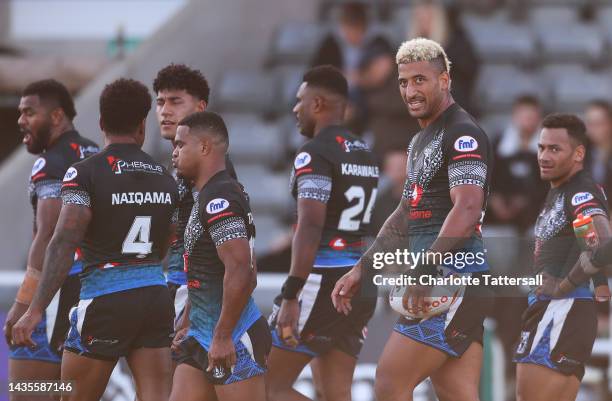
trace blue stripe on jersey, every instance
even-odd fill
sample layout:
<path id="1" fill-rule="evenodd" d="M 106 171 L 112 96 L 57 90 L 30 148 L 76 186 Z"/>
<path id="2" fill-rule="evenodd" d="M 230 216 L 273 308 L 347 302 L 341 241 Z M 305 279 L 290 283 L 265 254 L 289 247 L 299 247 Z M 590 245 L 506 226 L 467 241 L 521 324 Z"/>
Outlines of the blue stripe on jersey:
<path id="1" fill-rule="evenodd" d="M 184 270 L 183 248 L 182 247 L 179 249 L 170 249 L 168 257 L 168 270 L 167 281 L 174 284 L 183 285 L 187 284 L 187 274 Z"/>
<path id="2" fill-rule="evenodd" d="M 327 248 L 325 249 L 319 249 L 316 255 L 313 268 L 333 268 L 353 266 L 358 262 L 362 254 L 361 249 L 357 250 L 335 250 Z"/>
<path id="3" fill-rule="evenodd" d="M 74 262 L 69 272 L 69 276 L 72 276 L 81 273 L 83 269 L 83 262 L 80 260 Z"/>
<path id="4" fill-rule="evenodd" d="M 557 299 L 594 299 L 593 292 L 590 288 L 586 286 L 581 286 L 577 288 L 568 294 L 561 298 L 554 298 Z M 537 301 L 545 301 L 554 299 L 548 296 L 536 296 L 534 292 L 535 291 L 531 291 L 528 296 L 528 305 L 530 306 Z"/>
<path id="5" fill-rule="evenodd" d="M 190 319 L 191 325 L 187 336 L 192 336 L 208 351 L 210 348 L 215 327 L 219 319 L 221 310 L 221 301 L 211 305 L 203 305 L 193 297 L 193 289 L 189 287 L 189 293 L 192 304 L 190 312 Z M 233 343 L 237 343 L 247 330 L 262 316 L 253 299 L 250 298 L 242 313 L 232 334 Z"/>
<path id="6" fill-rule="evenodd" d="M 164 275 L 162 266 L 158 264 L 152 265 L 145 264 L 141 265 L 122 265 L 106 268 L 93 268 L 88 272 L 81 276 L 81 286 L 80 299 L 88 299 L 112 293 L 138 288 L 156 285 L 166 285 L 166 280 Z"/>

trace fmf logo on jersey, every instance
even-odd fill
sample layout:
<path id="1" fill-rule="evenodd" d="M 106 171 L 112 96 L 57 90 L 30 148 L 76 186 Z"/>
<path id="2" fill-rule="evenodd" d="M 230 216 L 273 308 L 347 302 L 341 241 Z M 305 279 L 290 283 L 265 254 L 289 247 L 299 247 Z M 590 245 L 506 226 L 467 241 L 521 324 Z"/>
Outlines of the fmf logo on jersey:
<path id="1" fill-rule="evenodd" d="M 229 201 L 223 198 L 218 198 L 211 200 L 206 206 L 206 212 L 209 214 L 215 214 L 220 212 L 228 208 L 229 206 Z"/>
<path id="2" fill-rule="evenodd" d="M 33 166 L 31 174 L 33 176 L 42 170 L 46 164 L 46 160 L 45 159 L 41 157 L 36 160 Z"/>
<path id="3" fill-rule="evenodd" d="M 77 175 L 77 171 L 74 167 L 70 167 L 66 172 L 64 177 L 63 180 L 64 182 L 73 180 Z"/>
<path id="4" fill-rule="evenodd" d="M 312 159 L 309 153 L 306 152 L 302 152 L 297 155 L 295 159 L 294 164 L 295 169 L 299 169 L 304 167 L 310 163 Z"/>
<path id="5" fill-rule="evenodd" d="M 572 198 L 571 202 L 573 206 L 577 206 L 584 203 L 594 199 L 594 197 L 591 193 L 587 192 L 580 192 L 575 194 Z"/>
<path id="6" fill-rule="evenodd" d="M 470 136 L 462 136 L 456 140 L 454 144 L 455 151 L 456 150 L 460 152 L 467 152 L 476 150 L 478 147 L 478 143 L 475 138 L 474 138 Z"/>

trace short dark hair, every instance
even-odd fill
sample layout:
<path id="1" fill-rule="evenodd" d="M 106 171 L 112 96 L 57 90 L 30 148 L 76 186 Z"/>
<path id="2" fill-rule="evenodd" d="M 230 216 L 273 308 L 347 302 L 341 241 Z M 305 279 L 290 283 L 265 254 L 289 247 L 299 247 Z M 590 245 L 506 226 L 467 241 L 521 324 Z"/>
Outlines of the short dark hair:
<path id="1" fill-rule="evenodd" d="M 539 108 L 541 108 L 541 104 L 537 96 L 535 96 L 531 94 L 524 94 L 519 96 L 515 99 L 513 103 L 513 107 L 522 106 L 522 105 L 531 106 Z"/>
<path id="2" fill-rule="evenodd" d="M 73 99 L 67 88 L 60 82 L 54 79 L 47 79 L 34 82 L 27 85 L 22 94 L 23 97 L 37 95 L 44 102 L 54 102 L 61 108 L 68 119 L 72 121 L 77 114 L 75 108 Z"/>
<path id="3" fill-rule="evenodd" d="M 197 130 L 204 131 L 215 134 L 218 137 L 227 145 L 229 145 L 229 137 L 226 125 L 222 117 L 216 113 L 209 111 L 202 111 L 193 113 L 182 119 L 178 124 L 180 126 L 186 126 L 190 128 L 190 130 Z"/>
<path id="4" fill-rule="evenodd" d="M 361 26 L 365 27 L 368 23 L 368 14 L 367 5 L 360 1 L 349 1 L 341 6 L 339 19 L 343 23 L 354 26 Z"/>
<path id="5" fill-rule="evenodd" d="M 348 84 L 346 79 L 339 69 L 331 65 L 323 65 L 312 68 L 303 75 L 303 81 L 309 86 L 325 89 L 342 96 L 346 98 L 348 95 Z"/>
<path id="6" fill-rule="evenodd" d="M 159 71 L 153 83 L 154 92 L 158 94 L 162 90 L 184 90 L 191 95 L 208 103 L 210 92 L 210 88 L 207 80 L 199 70 L 191 68 L 183 64 L 176 64 L 172 63 Z"/>
<path id="7" fill-rule="evenodd" d="M 584 122 L 574 114 L 562 113 L 554 113 L 546 116 L 542 122 L 542 128 L 565 128 L 568 134 L 578 145 L 582 145 L 588 148 L 589 141 L 586 135 L 586 128 Z"/>
<path id="8" fill-rule="evenodd" d="M 146 86 L 140 82 L 132 79 L 121 78 L 105 86 L 101 94 L 99 102 L 100 114 L 101 121 L 105 131 L 108 133 L 116 135 L 131 135 L 141 122 L 146 118 L 152 103 L 152 99 Z"/>

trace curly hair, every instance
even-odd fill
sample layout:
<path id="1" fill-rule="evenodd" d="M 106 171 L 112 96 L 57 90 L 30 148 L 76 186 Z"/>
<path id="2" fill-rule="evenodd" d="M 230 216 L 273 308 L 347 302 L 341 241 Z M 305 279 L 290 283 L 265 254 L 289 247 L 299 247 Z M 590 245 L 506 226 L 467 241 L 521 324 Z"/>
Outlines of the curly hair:
<path id="1" fill-rule="evenodd" d="M 158 93 L 162 90 L 184 90 L 191 95 L 208 103 L 210 92 L 210 88 L 207 80 L 199 70 L 193 69 L 183 64 L 176 64 L 172 63 L 159 71 L 153 83 L 154 92 Z"/>
<path id="2" fill-rule="evenodd" d="M 99 104 L 101 122 L 106 132 L 115 135 L 130 135 L 147 116 L 152 104 L 152 99 L 146 86 L 140 82 L 132 79 L 121 78 L 105 86 L 101 94 Z"/>

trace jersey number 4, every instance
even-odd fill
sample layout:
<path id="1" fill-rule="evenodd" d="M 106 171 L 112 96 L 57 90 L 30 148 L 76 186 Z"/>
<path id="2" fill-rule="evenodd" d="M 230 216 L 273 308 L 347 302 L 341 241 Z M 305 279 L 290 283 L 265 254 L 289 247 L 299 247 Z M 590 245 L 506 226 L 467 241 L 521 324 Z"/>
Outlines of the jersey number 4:
<path id="1" fill-rule="evenodd" d="M 153 243 L 150 240 L 151 216 L 136 216 L 129 231 L 128 232 L 123 242 L 122 249 L 122 254 L 135 254 L 137 258 L 143 258 L 151 252 Z"/>
<path id="2" fill-rule="evenodd" d="M 371 216 L 377 193 L 377 188 L 373 189 L 366 206 L 366 195 L 362 186 L 351 186 L 344 194 L 348 202 L 352 202 L 354 199 L 358 199 L 358 203 L 344 210 L 339 218 L 338 230 L 347 231 L 355 231 L 359 230 L 361 222 L 368 225 L 370 222 Z M 362 218 L 358 220 L 358 216 L 364 211 L 365 206 L 365 212 Z"/>

